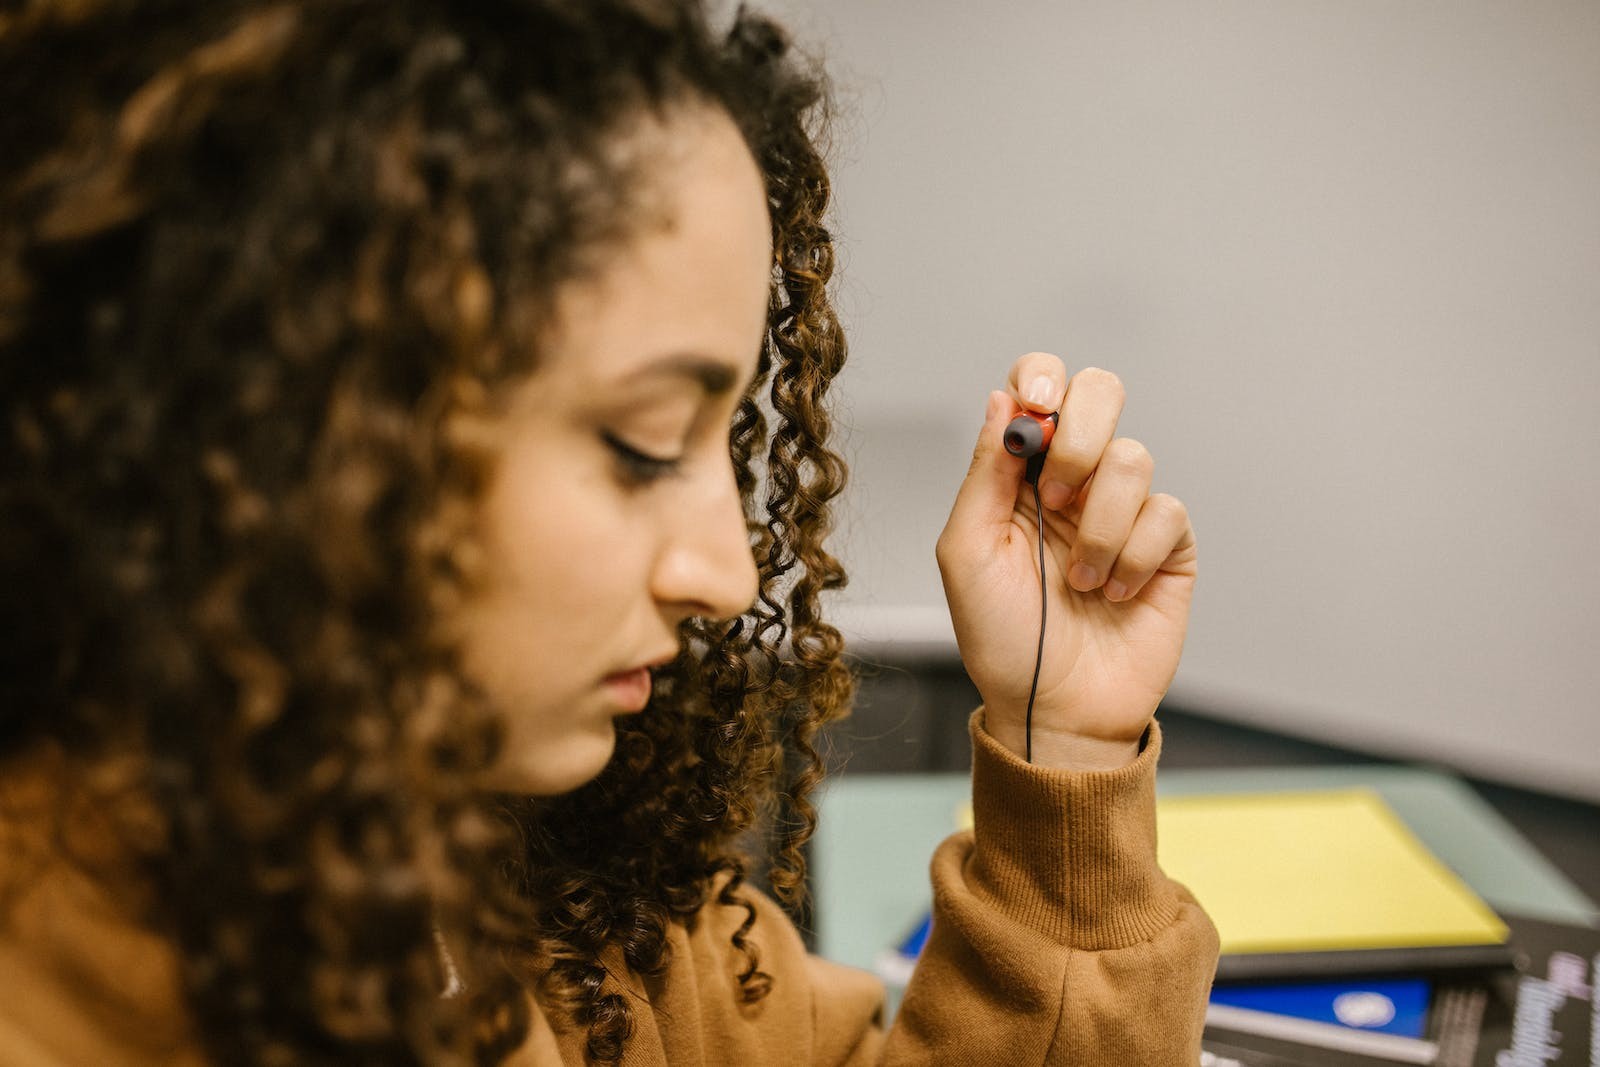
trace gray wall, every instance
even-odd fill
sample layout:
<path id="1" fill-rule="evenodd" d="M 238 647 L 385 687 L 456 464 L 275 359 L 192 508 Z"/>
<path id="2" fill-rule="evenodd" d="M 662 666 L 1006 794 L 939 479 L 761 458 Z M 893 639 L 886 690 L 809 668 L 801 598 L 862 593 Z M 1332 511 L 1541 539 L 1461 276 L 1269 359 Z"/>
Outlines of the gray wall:
<path id="1" fill-rule="evenodd" d="M 996 3 L 783 0 L 766 4 L 825 54 L 846 110 L 834 156 L 843 274 L 838 297 L 853 349 L 840 389 L 854 479 L 839 542 L 853 581 L 836 605 L 859 649 L 953 650 L 932 548 L 970 453 L 987 389 L 999 387 L 1014 356 L 1038 348 L 1119 373 L 1131 398 L 1121 431 L 1144 440 L 1157 459 L 1157 486 L 1189 503 L 1201 543 L 1202 579 L 1174 700 L 1206 713 L 1382 753 L 1443 761 L 1485 776 L 1600 799 L 1600 269 L 1600 3 L 1545 0 Z"/>

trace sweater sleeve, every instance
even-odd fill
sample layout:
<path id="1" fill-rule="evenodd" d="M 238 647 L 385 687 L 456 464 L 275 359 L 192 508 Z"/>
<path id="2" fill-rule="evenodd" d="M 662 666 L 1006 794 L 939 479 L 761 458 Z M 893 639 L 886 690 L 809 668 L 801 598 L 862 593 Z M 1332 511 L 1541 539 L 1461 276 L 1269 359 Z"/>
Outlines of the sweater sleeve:
<path id="1" fill-rule="evenodd" d="M 1144 749 L 1130 765 L 1112 771 L 1076 772 L 1035 767 L 1012 755 L 983 729 L 981 708 L 972 717 L 974 830 L 949 837 L 936 851 L 931 866 L 934 902 L 932 932 L 886 1044 L 882 1061 L 892 1064 L 989 1062 L 1088 1065 L 1192 1065 L 1198 1063 L 1205 1008 L 1218 954 L 1216 930 L 1189 892 L 1157 867 L 1154 780 L 1161 747 L 1160 725 L 1152 722 Z"/>

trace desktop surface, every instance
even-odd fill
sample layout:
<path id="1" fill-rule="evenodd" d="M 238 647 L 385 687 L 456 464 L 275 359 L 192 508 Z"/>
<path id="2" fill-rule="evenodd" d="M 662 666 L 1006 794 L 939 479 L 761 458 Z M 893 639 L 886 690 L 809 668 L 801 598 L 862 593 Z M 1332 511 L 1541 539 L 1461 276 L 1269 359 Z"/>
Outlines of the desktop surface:
<path id="1" fill-rule="evenodd" d="M 1432 766 L 1451 783 L 1412 774 L 1426 761 L 1392 759 L 1234 724 L 1186 709 L 1163 705 L 1157 714 L 1165 736 L 1157 788 L 1214 791 L 1273 781 L 1273 772 L 1326 768 L 1330 783 L 1363 776 L 1362 767 L 1384 774 L 1392 784 L 1408 776 L 1420 794 L 1407 818 L 1441 804 L 1441 790 L 1452 794 L 1452 803 L 1479 805 L 1509 824 L 1533 849 L 1543 865 L 1537 877 L 1563 879 L 1590 901 L 1600 900 L 1600 806 L 1473 778 L 1458 778 L 1448 767 Z M 958 662 L 927 660 L 895 665 L 881 663 L 859 667 L 860 683 L 853 715 L 827 729 L 818 747 L 828 761 L 828 783 L 864 776 L 966 774 L 970 769 L 971 750 L 966 723 L 981 700 Z M 927 857 L 922 857 L 918 870 L 925 879 Z M 818 835 L 827 834 L 826 813 Z"/>

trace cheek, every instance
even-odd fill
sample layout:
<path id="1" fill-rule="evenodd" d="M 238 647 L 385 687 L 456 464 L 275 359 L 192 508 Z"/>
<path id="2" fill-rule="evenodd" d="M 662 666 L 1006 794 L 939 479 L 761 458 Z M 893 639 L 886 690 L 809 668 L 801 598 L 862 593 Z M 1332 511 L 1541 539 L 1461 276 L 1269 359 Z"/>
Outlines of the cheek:
<path id="1" fill-rule="evenodd" d="M 614 746 L 613 709 L 600 690 L 600 679 L 633 650 L 619 639 L 624 622 L 647 604 L 646 566 L 638 527 L 630 527 L 607 485 L 576 476 L 575 472 L 523 463 L 506 472 L 519 476 L 502 482 L 486 503 L 484 534 L 487 585 L 468 617 L 464 650 L 467 667 L 505 719 L 506 735 L 501 758 L 486 784 L 492 789 L 550 795 L 576 788 L 602 771 Z"/>
<path id="2" fill-rule="evenodd" d="M 544 493 L 537 498 L 518 499 L 497 524 L 490 547 L 489 569 L 504 592 L 514 592 L 525 599 L 530 607 L 543 606 L 543 614 L 570 611 L 604 575 L 595 563 L 619 549 L 616 525 L 592 506 L 582 492 Z"/>
<path id="3" fill-rule="evenodd" d="M 594 682 L 634 649 L 618 648 L 618 627 L 648 605 L 648 549 L 639 524 L 629 522 L 620 497 L 609 484 L 571 466 L 524 455 L 507 464 L 485 507 L 486 586 L 471 634 L 481 675 L 497 699 L 526 716 L 537 710 L 532 705 L 564 700 Z M 543 450 L 548 455 L 567 454 L 556 450 Z"/>

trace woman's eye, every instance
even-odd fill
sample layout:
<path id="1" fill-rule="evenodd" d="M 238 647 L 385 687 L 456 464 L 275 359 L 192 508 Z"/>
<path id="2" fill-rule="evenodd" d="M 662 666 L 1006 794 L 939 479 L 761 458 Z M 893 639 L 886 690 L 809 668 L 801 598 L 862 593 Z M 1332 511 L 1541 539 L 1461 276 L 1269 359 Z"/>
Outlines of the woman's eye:
<path id="1" fill-rule="evenodd" d="M 620 471 L 627 482 L 637 485 L 644 485 L 678 473 L 683 462 L 680 457 L 657 457 L 638 450 L 606 432 L 602 437 L 615 456 Z"/>

